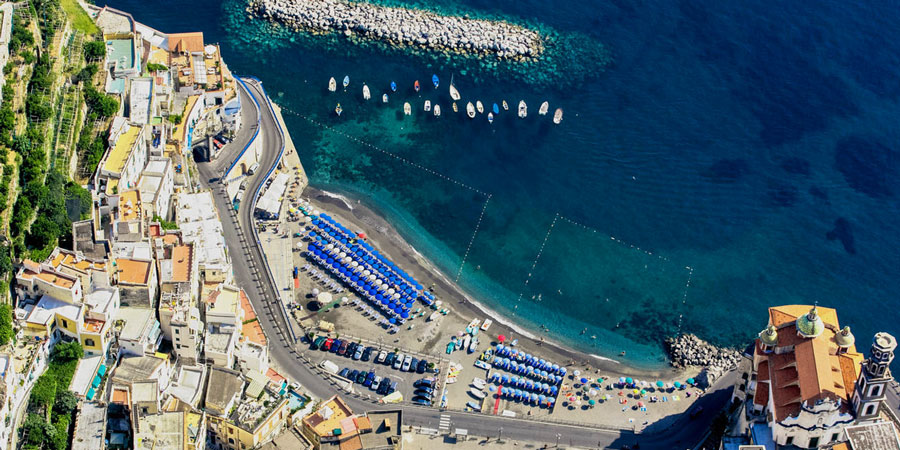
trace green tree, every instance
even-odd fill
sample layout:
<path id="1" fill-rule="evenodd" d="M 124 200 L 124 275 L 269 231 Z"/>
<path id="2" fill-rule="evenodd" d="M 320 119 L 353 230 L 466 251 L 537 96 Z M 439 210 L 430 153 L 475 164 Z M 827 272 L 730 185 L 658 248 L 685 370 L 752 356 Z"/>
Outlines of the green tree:
<path id="1" fill-rule="evenodd" d="M 70 416 L 77 406 L 78 404 L 78 399 L 72 391 L 67 390 L 57 393 L 56 400 L 53 409 L 54 413 L 60 416 Z"/>
<path id="2" fill-rule="evenodd" d="M 37 446 L 35 448 L 40 448 L 47 438 L 55 434 L 55 428 L 51 425 L 40 415 L 33 413 L 28 413 L 22 427 L 24 440 L 27 445 Z"/>
<path id="3" fill-rule="evenodd" d="M 8 304 L 0 304 L 0 346 L 6 345 L 8 343 L 12 340 L 13 336 L 12 307 Z M 4 248 L 2 249 L 2 253 L 7 255 L 8 260 L 8 250 Z"/>
<path id="4" fill-rule="evenodd" d="M 55 401 L 57 386 L 57 380 L 48 372 L 40 376 L 33 386 L 30 397 L 30 407 L 36 411 L 48 411 Z"/>
<path id="5" fill-rule="evenodd" d="M 97 59 L 105 57 L 106 53 L 106 47 L 105 42 L 101 41 L 92 41 L 84 44 L 84 55 L 86 59 Z"/>
<path id="6" fill-rule="evenodd" d="M 58 363 L 65 363 L 78 360 L 84 357 L 84 353 L 83 348 L 80 343 L 72 341 L 74 342 L 63 342 L 56 345 L 51 352 L 51 362 Z"/>

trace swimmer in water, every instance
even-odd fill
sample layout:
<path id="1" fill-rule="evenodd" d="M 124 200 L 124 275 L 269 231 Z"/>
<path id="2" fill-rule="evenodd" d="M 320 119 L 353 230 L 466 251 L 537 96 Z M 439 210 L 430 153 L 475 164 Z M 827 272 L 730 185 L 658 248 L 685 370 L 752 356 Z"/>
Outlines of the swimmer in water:
<path id="1" fill-rule="evenodd" d="M 586 333 L 586 328 L 584 328 L 581 333 L 581 335 L 587 334 Z"/>

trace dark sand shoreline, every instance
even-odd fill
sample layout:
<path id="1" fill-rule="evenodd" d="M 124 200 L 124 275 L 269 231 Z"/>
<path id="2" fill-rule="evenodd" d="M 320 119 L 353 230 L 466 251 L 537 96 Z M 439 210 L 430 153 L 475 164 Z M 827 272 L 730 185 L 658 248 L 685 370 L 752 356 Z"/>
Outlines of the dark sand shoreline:
<path id="1" fill-rule="evenodd" d="M 571 349 L 547 336 L 518 324 L 508 325 L 512 320 L 506 318 L 475 300 L 473 296 L 455 283 L 435 265 L 412 247 L 385 218 L 385 214 L 367 202 L 361 196 L 347 192 L 338 193 L 307 186 L 302 194 L 315 206 L 349 220 L 350 224 L 361 226 L 367 231 L 378 231 L 378 235 L 371 232 L 370 238 L 381 251 L 412 273 L 416 273 L 424 286 L 434 283 L 437 296 L 456 315 L 466 322 L 474 318 L 490 317 L 494 322 L 489 334 L 495 336 L 502 334 L 518 338 L 521 346 L 526 347 L 529 352 L 570 366 L 589 367 L 607 376 L 636 376 L 660 378 L 670 377 L 680 371 L 670 367 L 655 370 L 630 366 L 627 362 L 621 362 Z"/>

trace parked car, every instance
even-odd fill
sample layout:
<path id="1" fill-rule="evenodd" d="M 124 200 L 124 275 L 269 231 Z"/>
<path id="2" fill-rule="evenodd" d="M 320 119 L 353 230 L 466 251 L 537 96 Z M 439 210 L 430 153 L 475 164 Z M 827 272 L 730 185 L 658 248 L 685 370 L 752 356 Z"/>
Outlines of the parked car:
<path id="1" fill-rule="evenodd" d="M 334 342 L 335 341 L 331 338 L 327 338 L 323 345 L 319 348 L 324 351 L 329 351 L 331 348 Z"/>
<path id="2" fill-rule="evenodd" d="M 328 350 L 332 353 L 337 353 L 342 345 L 344 344 L 344 342 L 338 339 L 334 339 L 332 343 L 331 348 Z"/>
<path id="3" fill-rule="evenodd" d="M 426 379 L 421 379 L 414 382 L 414 387 L 433 387 L 435 383 L 435 380 L 431 378 L 424 378 Z"/>
<path id="4" fill-rule="evenodd" d="M 351 371 L 350 372 L 347 377 L 351 382 L 355 382 L 359 374 L 359 371 L 355 369 Z"/>
<path id="5" fill-rule="evenodd" d="M 420 360 L 416 368 L 416 372 L 419 374 L 423 374 L 426 372 L 428 363 L 427 360 L 422 359 L 424 360 Z"/>
<path id="6" fill-rule="evenodd" d="M 361 384 L 365 381 L 368 376 L 368 372 L 364 371 L 360 371 L 356 379 L 357 383 Z"/>
<path id="7" fill-rule="evenodd" d="M 415 390 L 414 394 L 417 395 L 424 395 L 429 397 L 433 397 L 434 389 L 430 387 L 420 387 Z"/>
<path id="8" fill-rule="evenodd" d="M 349 368 L 345 368 L 340 371 L 339 376 L 346 378 L 347 378 L 348 374 L 349 374 L 350 370 Z"/>
<path id="9" fill-rule="evenodd" d="M 406 355 L 402 363 L 401 367 L 401 371 L 408 372 L 412 361 L 412 357 L 410 355 Z"/>
<path id="10" fill-rule="evenodd" d="M 387 354 L 384 363 L 385 365 L 392 366 L 397 358 L 397 353 L 392 352 Z"/>
<path id="11" fill-rule="evenodd" d="M 424 406 L 432 406 L 432 401 L 426 398 L 417 396 L 412 398 L 412 403 Z"/>
<path id="12" fill-rule="evenodd" d="M 392 367 L 397 370 L 401 369 L 402 365 L 404 361 L 405 355 L 401 353 L 399 353 L 394 361 Z"/>
<path id="13" fill-rule="evenodd" d="M 366 378 L 367 379 L 363 382 L 363 386 L 370 387 L 373 382 L 375 378 L 375 372 L 369 372 Z"/>
<path id="14" fill-rule="evenodd" d="M 322 345 L 326 342 L 327 338 L 323 336 L 319 336 L 314 339 L 314 340 L 311 346 L 312 351 L 313 350 L 317 350 L 322 347 Z"/>
<path id="15" fill-rule="evenodd" d="M 355 350 L 353 357 L 354 360 L 359 360 L 364 357 L 364 351 L 361 345 L 358 345 Z"/>
<path id="16" fill-rule="evenodd" d="M 362 361 L 364 361 L 368 362 L 371 358 L 372 353 L 377 350 L 375 348 L 370 346 L 366 348 L 362 354 Z"/>
<path id="17" fill-rule="evenodd" d="M 384 378 L 379 385 L 376 391 L 379 395 L 388 395 L 389 393 L 391 383 L 389 379 L 385 378 Z"/>
<path id="18" fill-rule="evenodd" d="M 350 343 L 347 341 L 343 341 L 340 347 L 336 353 L 339 355 L 345 355 L 347 352 Z"/>
<path id="19" fill-rule="evenodd" d="M 375 362 L 380 363 L 384 363 L 388 355 L 386 351 L 382 350 L 378 355 L 376 358 Z"/>
<path id="20" fill-rule="evenodd" d="M 345 356 L 350 357 L 354 354 L 356 350 L 359 346 L 357 343 L 350 342 L 348 346 L 346 351 Z"/>
<path id="21" fill-rule="evenodd" d="M 418 365 L 419 360 L 417 358 L 413 357 L 412 357 L 408 371 L 410 372 L 414 372 L 416 369 Z"/>
<path id="22" fill-rule="evenodd" d="M 379 386 L 383 379 L 381 376 L 375 376 L 370 387 L 372 390 L 376 390 L 378 386 Z"/>

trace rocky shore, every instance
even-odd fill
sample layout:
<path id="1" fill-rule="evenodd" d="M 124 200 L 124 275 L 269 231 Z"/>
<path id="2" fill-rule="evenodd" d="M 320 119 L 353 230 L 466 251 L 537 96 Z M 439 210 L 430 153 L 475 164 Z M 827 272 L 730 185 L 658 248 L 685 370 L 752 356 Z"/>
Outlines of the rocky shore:
<path id="1" fill-rule="evenodd" d="M 508 60 L 527 60 L 539 56 L 543 49 L 539 33 L 520 26 L 502 22 L 441 15 L 423 10 L 386 7 L 364 2 L 351 2 L 340 0 L 251 0 L 250 10 L 261 17 L 294 29 L 316 32 L 339 32 L 349 37 L 353 36 L 384 41 L 396 46 L 415 47 L 429 50 L 488 55 Z"/>
<path id="2" fill-rule="evenodd" d="M 692 334 L 683 334 L 676 337 L 666 339 L 665 346 L 670 358 L 671 365 L 676 368 L 684 368 L 690 366 L 696 366 L 705 368 L 701 374 L 700 379 L 708 379 L 709 384 L 724 373 L 737 367 L 741 358 L 740 353 L 734 349 L 720 348 L 709 343 Z"/>

